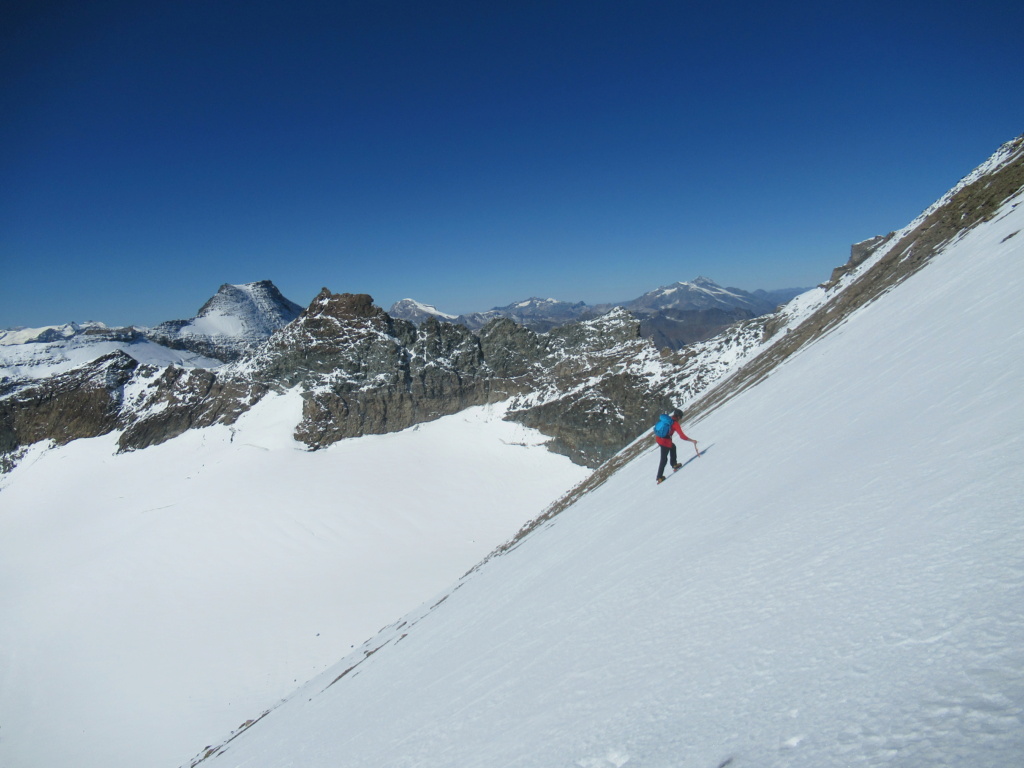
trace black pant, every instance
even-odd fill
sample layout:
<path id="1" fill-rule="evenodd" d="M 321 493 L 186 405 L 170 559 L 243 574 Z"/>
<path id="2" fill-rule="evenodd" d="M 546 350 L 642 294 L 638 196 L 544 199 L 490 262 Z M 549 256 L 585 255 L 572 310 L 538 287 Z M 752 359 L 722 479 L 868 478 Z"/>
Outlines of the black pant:
<path id="1" fill-rule="evenodd" d="M 673 468 L 677 463 L 677 454 L 674 442 L 670 447 L 666 447 L 659 444 L 661 450 L 661 454 L 657 477 L 659 478 L 663 477 L 663 472 L 670 457 Z"/>

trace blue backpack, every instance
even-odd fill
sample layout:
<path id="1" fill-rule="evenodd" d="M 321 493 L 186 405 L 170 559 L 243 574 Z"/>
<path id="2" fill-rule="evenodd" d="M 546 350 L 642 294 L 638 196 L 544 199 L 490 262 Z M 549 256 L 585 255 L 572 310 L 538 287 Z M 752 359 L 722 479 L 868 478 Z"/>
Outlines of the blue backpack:
<path id="1" fill-rule="evenodd" d="M 662 438 L 666 438 L 670 436 L 674 423 L 671 417 L 666 414 L 662 414 L 653 429 L 655 435 Z"/>

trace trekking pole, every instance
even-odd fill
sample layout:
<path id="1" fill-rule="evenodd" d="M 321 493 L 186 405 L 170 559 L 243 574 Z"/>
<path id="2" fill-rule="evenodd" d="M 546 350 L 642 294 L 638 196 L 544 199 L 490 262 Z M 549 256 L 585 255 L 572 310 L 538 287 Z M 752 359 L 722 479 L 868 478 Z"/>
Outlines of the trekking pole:
<path id="1" fill-rule="evenodd" d="M 697 441 L 692 441 L 694 445 L 695 451 L 697 455 L 698 459 L 699 457 L 700 459 L 701 455 L 698 448 L 697 447 Z"/>

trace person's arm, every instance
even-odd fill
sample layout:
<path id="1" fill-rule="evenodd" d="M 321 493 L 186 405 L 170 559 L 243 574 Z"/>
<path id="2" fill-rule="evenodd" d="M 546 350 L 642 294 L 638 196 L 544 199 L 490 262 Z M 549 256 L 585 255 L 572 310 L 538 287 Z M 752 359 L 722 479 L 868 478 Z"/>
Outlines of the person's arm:
<path id="1" fill-rule="evenodd" d="M 696 441 L 686 436 L 682 430 L 679 422 L 674 422 L 673 427 L 674 431 L 679 435 L 682 440 L 690 442 L 696 443 Z"/>

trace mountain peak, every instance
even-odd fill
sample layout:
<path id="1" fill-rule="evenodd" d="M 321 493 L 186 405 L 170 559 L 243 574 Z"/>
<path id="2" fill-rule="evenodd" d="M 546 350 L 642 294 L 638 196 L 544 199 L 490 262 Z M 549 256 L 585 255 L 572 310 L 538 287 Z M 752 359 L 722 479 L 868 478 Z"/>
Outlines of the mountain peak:
<path id="1" fill-rule="evenodd" d="M 632 311 L 642 314 L 649 314 L 667 310 L 685 311 L 719 309 L 725 310 L 742 309 L 758 315 L 773 311 L 775 306 L 754 294 L 736 288 L 724 288 L 709 278 L 703 276 L 699 276 L 692 281 L 676 283 L 658 288 L 622 305 Z"/>
<path id="2" fill-rule="evenodd" d="M 324 287 L 302 314 L 304 318 L 321 316 L 332 317 L 339 320 L 348 320 L 364 318 L 381 318 L 385 315 L 384 311 L 373 303 L 373 298 L 368 294 L 354 294 L 350 293 L 334 294 Z"/>
<path id="3" fill-rule="evenodd" d="M 387 313 L 393 318 L 406 320 L 416 323 L 420 323 L 431 317 L 446 321 L 455 321 L 458 316 L 440 311 L 433 305 L 418 301 L 411 298 L 405 298 L 393 304 Z"/>
<path id="4" fill-rule="evenodd" d="M 203 304 L 196 316 L 188 320 L 176 320 L 164 322 L 149 330 L 146 335 L 152 340 L 171 347 L 188 349 L 223 360 L 233 360 L 267 338 L 274 332 L 298 317 L 303 308 L 286 298 L 270 280 L 249 283 L 221 285 L 216 294 Z"/>

